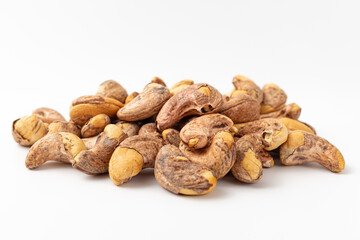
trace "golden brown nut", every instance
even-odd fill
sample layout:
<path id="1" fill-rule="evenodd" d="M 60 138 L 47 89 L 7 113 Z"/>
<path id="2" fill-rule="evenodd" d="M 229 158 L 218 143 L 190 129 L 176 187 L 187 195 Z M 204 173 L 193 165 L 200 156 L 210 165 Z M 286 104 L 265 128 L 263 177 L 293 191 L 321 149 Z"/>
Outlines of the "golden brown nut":
<path id="1" fill-rule="evenodd" d="M 211 86 L 207 84 L 196 84 L 190 86 L 176 94 L 167 101 L 160 111 L 156 119 L 158 129 L 162 131 L 173 126 L 183 118 L 187 116 L 194 115 L 201 115 L 208 114 L 214 112 L 217 108 L 221 106 L 222 102 L 222 96 L 216 89 Z"/>
<path id="2" fill-rule="evenodd" d="M 242 94 L 229 98 L 224 99 L 224 103 L 223 104 L 218 110 L 218 112 L 228 117 L 235 123 L 240 123 L 252 121 L 257 120 L 260 118 L 260 105 L 258 101 L 254 98 L 248 95 L 244 94 Z"/>
<path id="3" fill-rule="evenodd" d="M 345 162 L 343 157 L 339 150 L 333 145 L 326 140 L 316 135 L 299 130 L 294 131 L 290 132 L 287 141 L 281 146 L 280 151 L 280 158 L 281 162 L 285 165 L 295 165 L 302 164 L 308 162 L 316 162 L 322 165 L 328 169 L 333 172 L 341 172 L 345 166 Z"/>
<path id="4" fill-rule="evenodd" d="M 49 134 L 44 137 L 38 141 L 30 148 L 27 156 L 25 162 L 27 168 L 32 169 L 36 168 L 48 161 L 57 161 L 66 163 L 70 163 L 75 156 L 82 151 L 86 149 L 85 145 L 79 137 L 71 133 L 63 132 L 58 133 Z"/>
<path id="5" fill-rule="evenodd" d="M 99 133 L 99 135 L 87 138 L 81 138 L 81 139 L 84 143 L 87 149 L 92 149 L 94 147 L 97 140 L 100 135 Z"/>
<path id="6" fill-rule="evenodd" d="M 89 119 L 89 120 L 81 129 L 81 135 L 84 139 L 85 138 L 91 137 L 97 135 L 103 131 L 106 126 L 110 123 L 110 118 L 105 114 L 99 114 Z"/>
<path id="7" fill-rule="evenodd" d="M 280 87 L 275 84 L 271 83 L 269 83 L 264 86 L 262 90 L 263 94 L 263 100 L 261 104 L 261 114 L 264 114 L 276 111 L 284 107 L 287 99 L 287 95 L 286 94 Z"/>
<path id="8" fill-rule="evenodd" d="M 197 149 L 203 148 L 209 145 L 213 138 L 218 132 L 225 131 L 229 131 L 233 126 L 233 121 L 229 118 L 223 115 L 219 114 L 209 114 L 195 118 L 188 123 L 182 128 L 180 132 L 180 139 L 190 147 Z"/>
<path id="9" fill-rule="evenodd" d="M 117 112 L 117 116 L 120 120 L 131 121 L 137 121 L 145 119 L 150 117 L 158 113 L 161 108 L 165 103 L 171 96 L 171 95 L 168 89 L 162 85 L 155 83 L 149 83 L 144 89 L 141 93 Z"/>
<path id="10" fill-rule="evenodd" d="M 269 113 L 265 114 L 261 114 L 260 118 L 262 119 L 267 118 L 278 118 L 285 117 L 293 119 L 298 119 L 301 113 L 301 109 L 297 104 L 294 103 L 286 105 L 279 110 Z"/>
<path id="11" fill-rule="evenodd" d="M 192 80 L 187 79 L 180 81 L 175 84 L 170 88 L 170 92 L 172 96 L 186 88 L 189 87 L 189 86 L 194 84 L 194 81 Z"/>
<path id="12" fill-rule="evenodd" d="M 184 156 L 177 147 L 170 145 L 166 145 L 161 148 L 156 158 L 154 171 L 155 177 L 158 182 L 162 187 L 171 192 L 176 194 L 193 195 L 200 195 L 209 193 L 216 187 L 217 180 L 210 169 L 191 161 Z"/>
<path id="13" fill-rule="evenodd" d="M 235 163 L 232 168 L 231 171 L 234 177 L 238 180 L 242 182 L 248 183 L 252 183 L 256 182 L 261 178 L 263 171 L 262 164 L 261 160 L 257 158 L 257 154 L 263 147 L 262 140 L 260 136 L 256 134 L 249 134 L 240 138 L 236 143 L 236 159 Z"/>
<path id="14" fill-rule="evenodd" d="M 118 110 L 123 107 L 123 103 L 120 102 L 112 98 L 103 97 L 99 96 L 84 96 L 74 100 L 70 108 L 70 117 L 72 121 L 79 125 L 83 125 L 91 118 L 99 114 L 103 113 L 111 117 L 115 116 Z"/>
<path id="15" fill-rule="evenodd" d="M 258 102 L 259 103 L 261 103 L 263 99 L 263 93 L 260 88 L 260 87 L 255 84 L 252 80 L 246 77 L 241 75 L 238 75 L 233 78 L 232 82 L 236 90 L 241 90 L 241 93 L 249 95 L 255 98 Z"/>
<path id="16" fill-rule="evenodd" d="M 158 77 L 154 77 L 151 81 L 151 83 L 156 83 L 162 85 L 162 86 L 166 87 L 166 83 L 160 78 Z"/>
<path id="17" fill-rule="evenodd" d="M 264 167 L 269 168 L 274 166 L 274 161 L 273 157 L 270 153 L 263 149 L 260 149 L 256 154 L 256 158 L 260 160 L 262 163 L 262 167 Z"/>
<path id="18" fill-rule="evenodd" d="M 49 108 L 44 107 L 36 109 L 32 112 L 32 114 L 37 116 L 38 119 L 45 123 L 49 124 L 55 121 L 66 121 L 64 117 L 58 112 L 56 110 Z"/>
<path id="19" fill-rule="evenodd" d="M 81 136 L 81 132 L 79 126 L 74 123 L 75 122 L 69 121 L 70 122 L 64 121 L 55 121 L 48 125 L 48 133 L 53 134 L 51 133 L 65 132 L 69 132 L 74 134 L 80 137 Z"/>
<path id="20" fill-rule="evenodd" d="M 47 128 L 45 124 L 35 115 L 31 115 L 29 116 L 23 117 L 14 121 L 12 127 L 12 133 L 14 140 L 18 143 L 23 146 L 30 146 L 43 137 L 47 134 Z"/>
<path id="21" fill-rule="evenodd" d="M 187 146 L 184 142 L 180 142 L 179 148 L 184 155 L 189 159 L 194 162 L 198 164 L 206 167 L 213 171 L 215 178 L 219 179 L 225 176 L 229 172 L 233 165 L 235 161 L 235 147 L 234 140 L 231 134 L 227 132 L 222 131 L 217 133 L 213 138 L 210 146 L 204 149 L 195 150 Z"/>
<path id="22" fill-rule="evenodd" d="M 236 136 L 242 137 L 242 136 L 255 133 L 261 136 L 264 147 L 265 150 L 269 151 L 273 150 L 277 148 L 286 141 L 288 134 L 288 130 L 278 119 L 268 118 L 266 119 L 262 119 L 255 121 L 241 124 L 237 124 L 233 125 L 238 129 Z"/>
<path id="23" fill-rule="evenodd" d="M 279 121 L 283 123 L 287 128 L 288 130 L 292 131 L 297 130 L 301 130 L 306 132 L 311 133 L 316 135 L 316 132 L 314 128 L 309 125 L 298 120 L 293 119 L 289 118 L 279 118 Z"/>
<path id="24" fill-rule="evenodd" d="M 74 168 L 75 168 L 87 174 L 92 175 L 100 174 L 108 172 L 110 158 L 118 144 L 122 142 L 127 136 L 119 127 L 113 124 L 108 124 L 98 138 L 93 148 L 81 152 L 71 161 Z"/>
<path id="25" fill-rule="evenodd" d="M 142 136 L 136 135 L 128 138 L 119 145 L 111 157 L 109 167 L 109 174 L 111 178 L 115 185 L 120 185 L 128 181 L 139 173 L 141 169 L 154 167 L 155 161 L 156 156 L 161 147 L 164 145 L 162 139 L 149 135 Z"/>
<path id="26" fill-rule="evenodd" d="M 113 80 L 108 80 L 100 84 L 100 85 L 96 93 L 96 95 L 104 97 L 111 98 L 115 99 L 123 103 L 124 103 L 126 98 L 127 98 L 127 91 L 122 86 L 122 85 L 117 82 Z"/>
<path id="27" fill-rule="evenodd" d="M 140 94 L 138 92 L 134 92 L 130 94 L 129 94 L 126 99 L 125 101 L 125 105 L 129 103 L 130 102 Z"/>

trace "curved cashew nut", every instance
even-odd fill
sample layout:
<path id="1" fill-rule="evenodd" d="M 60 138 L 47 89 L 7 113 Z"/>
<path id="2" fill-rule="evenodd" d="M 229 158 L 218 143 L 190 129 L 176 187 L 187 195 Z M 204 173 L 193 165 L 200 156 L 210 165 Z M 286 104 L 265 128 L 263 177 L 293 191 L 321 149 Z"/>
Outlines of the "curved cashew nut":
<path id="1" fill-rule="evenodd" d="M 69 122 L 65 121 L 55 121 L 51 123 L 50 123 L 48 127 L 48 132 L 49 134 L 61 132 L 67 132 L 72 133 L 78 136 L 79 138 L 81 135 L 81 131 L 79 127 L 74 122 L 70 121 Z"/>
<path id="2" fill-rule="evenodd" d="M 261 114 L 260 118 L 262 119 L 267 118 L 278 118 L 285 117 L 293 119 L 298 119 L 301 113 L 301 109 L 297 104 L 293 103 L 286 105 L 280 109 L 276 111 L 269 113 L 265 114 Z"/>
<path id="3" fill-rule="evenodd" d="M 276 111 L 284 107 L 287 99 L 287 95 L 286 94 L 278 85 L 271 83 L 269 83 L 264 86 L 262 90 L 263 94 L 263 100 L 261 104 L 261 114 L 264 114 Z"/>
<path id="4" fill-rule="evenodd" d="M 123 86 L 117 82 L 113 80 L 108 80 L 102 83 L 101 83 L 96 93 L 96 95 L 104 97 L 111 98 L 115 99 L 123 103 L 124 103 L 127 96 L 127 92 L 125 88 L 123 88 Z"/>
<path id="5" fill-rule="evenodd" d="M 86 138 L 94 136 L 100 134 L 104 129 L 110 122 L 110 117 L 105 114 L 99 114 L 88 120 L 88 121 L 81 129 L 81 136 L 84 138 Z"/>
<path id="6" fill-rule="evenodd" d="M 104 130 L 104 132 L 99 135 L 93 148 L 81 152 L 71 161 L 74 168 L 75 168 L 87 174 L 92 175 L 100 174 L 108 172 L 108 169 L 110 158 L 114 151 L 117 145 L 124 140 L 127 136 L 119 127 L 113 124 L 108 124 Z"/>
<path id="7" fill-rule="evenodd" d="M 55 121 L 66 121 L 64 117 L 58 112 L 56 110 L 49 108 L 44 107 L 36 109 L 32 112 L 32 114 L 37 116 L 37 118 L 45 123 L 49 124 Z"/>
<path id="8" fill-rule="evenodd" d="M 46 124 L 41 121 L 35 114 L 29 116 L 23 117 L 14 121 L 12 125 L 12 133 L 14 140 L 18 143 L 23 146 L 30 146 L 43 137 L 47 134 L 47 128 Z"/>
<path id="9" fill-rule="evenodd" d="M 207 84 L 194 84 L 177 93 L 166 102 L 160 111 L 156 119 L 157 126 L 160 131 L 162 131 L 173 126 L 183 118 L 187 116 L 194 115 L 202 115 L 214 112 L 222 103 L 222 96 L 216 89 L 211 86 Z"/>
<path id="10" fill-rule="evenodd" d="M 158 182 L 162 187 L 171 192 L 176 194 L 193 195 L 200 195 L 212 192 L 216 185 L 217 180 L 210 169 L 194 162 L 185 157 L 178 148 L 172 145 L 165 145 L 160 150 L 156 158 L 154 171 L 155 177 Z"/>
<path id="11" fill-rule="evenodd" d="M 206 167 L 210 169 L 214 172 L 214 176 L 219 179 L 225 176 L 230 170 L 234 164 L 235 160 L 235 147 L 234 140 L 231 134 L 227 132 L 222 131 L 217 133 L 212 140 L 211 145 L 204 149 L 195 150 L 189 147 L 181 141 L 179 148 L 184 155 L 189 159 L 194 162 L 198 164 Z"/>
<path id="12" fill-rule="evenodd" d="M 187 79 L 180 81 L 175 84 L 170 88 L 170 92 L 172 96 L 186 88 L 189 87 L 189 86 L 194 84 L 194 81 L 192 80 Z"/>
<path id="13" fill-rule="evenodd" d="M 171 96 L 171 95 L 167 87 L 157 83 L 149 83 L 144 89 L 141 93 L 117 112 L 117 116 L 120 120 L 131 121 L 136 121 L 145 119 L 150 117 L 158 113 L 161 108 L 165 103 Z"/>
<path id="14" fill-rule="evenodd" d="M 236 90 L 240 90 L 241 91 L 240 94 L 245 94 L 249 95 L 253 97 L 257 100 L 259 104 L 262 102 L 263 98 L 263 93 L 260 88 L 260 87 L 255 84 L 252 80 L 246 77 L 241 75 L 238 75 L 233 78 L 232 82 Z M 232 96 L 234 96 L 233 93 Z"/>
<path id="15" fill-rule="evenodd" d="M 343 157 L 339 150 L 333 145 L 326 140 L 316 135 L 299 130 L 289 132 L 288 140 L 281 146 L 280 151 L 280 158 L 281 162 L 285 165 L 295 165 L 302 164 L 306 162 L 316 162 L 320 164 L 328 169 L 333 172 L 339 172 L 343 170 L 345 166 L 345 162 Z"/>

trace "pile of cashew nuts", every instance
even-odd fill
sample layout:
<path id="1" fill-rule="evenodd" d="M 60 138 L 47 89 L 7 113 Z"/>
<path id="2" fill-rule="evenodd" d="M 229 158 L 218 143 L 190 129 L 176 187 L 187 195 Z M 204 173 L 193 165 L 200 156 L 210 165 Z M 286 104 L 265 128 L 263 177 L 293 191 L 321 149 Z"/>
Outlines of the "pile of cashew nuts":
<path id="1" fill-rule="evenodd" d="M 326 140 L 316 135 L 314 128 L 307 124 L 298 120 L 301 109 L 296 103 L 286 104 L 287 96 L 283 90 L 275 84 L 266 84 L 262 89 L 246 76 L 237 75 L 233 79 L 234 90 L 226 94 L 222 94 L 209 84 L 203 83 L 196 84 L 191 80 L 183 80 L 168 88 L 162 79 L 155 77 L 140 93 L 134 92 L 130 94 L 116 81 L 110 80 L 102 83 L 95 95 L 82 96 L 74 100 L 70 107 L 70 122 L 66 120 L 61 114 L 51 108 L 37 108 L 31 115 L 15 120 L 12 126 L 13 139 L 21 145 L 30 147 L 25 162 L 27 169 L 34 169 L 49 161 L 57 161 L 71 164 L 74 168 L 91 175 L 108 174 L 115 185 L 121 185 L 137 175 L 145 168 L 154 168 L 154 174 L 157 181 L 162 187 L 175 194 L 200 195 L 213 191 L 218 181 L 229 173 L 239 181 L 246 183 L 255 183 L 261 179 L 264 169 L 274 166 L 274 159 L 279 159 L 283 165 L 296 165 L 315 161 L 333 172 L 343 171 L 345 163 L 343 156 L 337 148 Z"/>

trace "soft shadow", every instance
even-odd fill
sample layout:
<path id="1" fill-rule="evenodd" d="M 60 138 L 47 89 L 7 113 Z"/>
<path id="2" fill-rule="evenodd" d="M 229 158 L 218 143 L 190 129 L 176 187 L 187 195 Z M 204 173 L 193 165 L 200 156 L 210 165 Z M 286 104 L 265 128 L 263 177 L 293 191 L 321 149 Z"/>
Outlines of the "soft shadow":
<path id="1" fill-rule="evenodd" d="M 121 184 L 121 188 L 145 188 L 154 185 L 156 181 L 155 178 L 154 173 L 154 169 L 152 168 L 142 170 L 138 175 L 135 176 L 130 180 L 122 185 Z"/>
<path id="2" fill-rule="evenodd" d="M 34 171 L 51 170 L 56 169 L 72 169 L 72 165 L 67 163 L 65 163 L 54 161 L 48 161 L 50 162 L 46 162 L 42 165 L 34 169 L 31 170 Z"/>

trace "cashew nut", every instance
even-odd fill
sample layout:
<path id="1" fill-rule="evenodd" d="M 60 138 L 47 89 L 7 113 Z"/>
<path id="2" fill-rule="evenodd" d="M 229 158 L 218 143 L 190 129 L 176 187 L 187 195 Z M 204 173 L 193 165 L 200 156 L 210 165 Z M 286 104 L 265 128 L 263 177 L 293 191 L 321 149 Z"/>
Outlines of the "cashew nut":
<path id="1" fill-rule="evenodd" d="M 32 112 L 32 114 L 37 116 L 38 119 L 45 123 L 49 124 L 55 121 L 66 121 L 64 117 L 58 112 L 56 110 L 49 108 L 44 107 L 36 109 Z"/>
<path id="2" fill-rule="evenodd" d="M 263 93 L 260 88 L 260 87 L 255 84 L 252 80 L 246 77 L 241 75 L 238 75 L 233 78 L 232 82 L 235 88 L 235 90 L 240 90 L 242 91 L 237 94 L 245 94 L 249 95 L 253 97 L 257 100 L 259 104 L 262 102 L 263 98 Z"/>
<path id="3" fill-rule="evenodd" d="M 264 114 L 276 111 L 284 107 L 287 99 L 287 95 L 286 94 L 278 85 L 271 83 L 265 85 L 262 90 L 263 94 L 263 100 L 261 104 L 261 114 Z"/>
<path id="4" fill-rule="evenodd" d="M 81 135 L 84 139 L 85 138 L 91 137 L 97 135 L 103 131 L 107 124 L 108 125 L 110 122 L 110 118 L 105 114 L 99 114 L 89 119 L 89 121 L 82 127 L 81 131 Z"/>
<path id="5" fill-rule="evenodd" d="M 47 127 L 35 114 L 29 116 L 23 117 L 14 121 L 12 125 L 12 133 L 14 140 L 18 143 L 23 146 L 30 146 L 43 137 L 47 134 Z"/>
<path id="6" fill-rule="evenodd" d="M 265 114 L 261 114 L 260 118 L 262 119 L 267 118 L 278 118 L 285 117 L 293 119 L 298 119 L 300 115 L 301 111 L 301 109 L 297 104 L 293 103 L 291 104 L 285 105 L 285 106 L 278 110 L 270 113 Z"/>
<path id="7" fill-rule="evenodd" d="M 124 103 L 126 98 L 127 98 L 127 91 L 122 86 L 122 85 L 117 82 L 113 80 L 108 80 L 102 83 L 101 83 L 96 93 L 96 95 L 104 97 L 111 98 L 115 99 L 123 103 Z"/>

